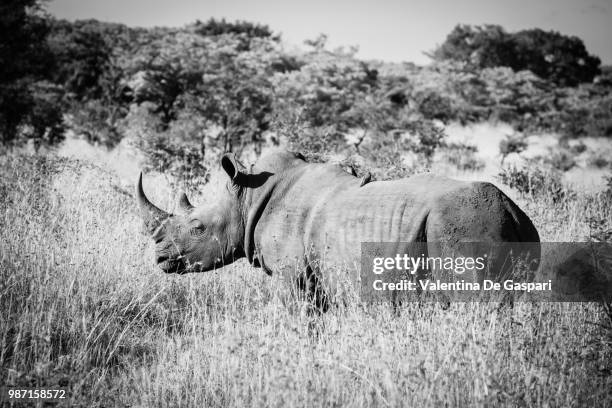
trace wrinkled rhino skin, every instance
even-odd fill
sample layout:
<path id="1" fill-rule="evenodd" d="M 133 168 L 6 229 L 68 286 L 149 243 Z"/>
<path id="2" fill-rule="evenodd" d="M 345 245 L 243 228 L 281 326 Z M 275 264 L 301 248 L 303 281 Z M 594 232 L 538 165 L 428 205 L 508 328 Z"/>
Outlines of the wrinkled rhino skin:
<path id="1" fill-rule="evenodd" d="M 397 251 L 401 251 L 408 242 L 443 243 L 441 252 L 463 242 L 540 242 L 537 230 L 526 214 L 509 198 L 492 184 L 484 182 L 465 182 L 427 174 L 391 181 L 370 181 L 369 174 L 367 182 L 342 170 L 339 165 L 308 163 L 302 155 L 283 151 L 275 151 L 264 156 L 247 171 L 230 155 L 223 156 L 222 165 L 230 179 L 224 204 L 194 209 L 185 197 L 181 197 L 181 204 L 192 218 L 199 213 L 207 229 L 215 229 L 211 222 L 225 222 L 224 228 L 209 238 L 228 243 L 213 262 L 210 254 L 193 256 L 191 262 L 199 262 L 205 271 L 220 266 L 219 259 L 226 264 L 241 256 L 246 256 L 252 265 L 263 268 L 268 274 L 280 274 L 300 282 L 299 286 L 310 291 L 328 291 L 337 284 L 338 273 L 333 271 L 334 267 L 347 267 L 358 274 L 362 242 L 398 242 Z M 160 225 L 160 210 L 153 206 L 143 194 L 141 180 L 138 192 L 146 223 L 158 242 L 163 235 L 167 239 L 180 240 L 169 232 L 161 233 L 166 227 Z M 173 257 L 190 259 L 189 251 L 198 252 L 201 246 L 212 245 L 203 240 L 197 245 L 191 244 Z M 166 221 L 174 217 L 166 212 Z"/>

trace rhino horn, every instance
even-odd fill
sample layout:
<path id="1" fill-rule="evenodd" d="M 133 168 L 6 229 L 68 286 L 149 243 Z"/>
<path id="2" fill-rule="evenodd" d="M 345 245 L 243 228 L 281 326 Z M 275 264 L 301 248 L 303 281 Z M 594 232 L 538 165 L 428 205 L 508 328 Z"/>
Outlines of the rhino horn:
<path id="1" fill-rule="evenodd" d="M 185 192 L 183 192 L 180 197 L 179 200 L 179 207 L 182 211 L 187 212 L 188 212 L 194 209 L 194 207 L 190 202 Z"/>
<path id="2" fill-rule="evenodd" d="M 162 221 L 169 217 L 170 214 L 159 208 L 149 201 L 143 190 L 142 181 L 142 173 L 141 171 L 136 190 L 136 195 L 141 211 L 147 231 L 152 234 L 160 225 Z"/>

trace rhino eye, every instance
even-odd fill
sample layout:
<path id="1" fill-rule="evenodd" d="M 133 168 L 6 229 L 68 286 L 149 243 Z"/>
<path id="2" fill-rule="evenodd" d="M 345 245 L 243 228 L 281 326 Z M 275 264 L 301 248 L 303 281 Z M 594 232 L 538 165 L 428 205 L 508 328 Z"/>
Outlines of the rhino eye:
<path id="1" fill-rule="evenodd" d="M 189 231 L 190 235 L 194 236 L 198 236 L 204 233 L 203 229 L 193 228 L 192 227 Z"/>
<path id="2" fill-rule="evenodd" d="M 197 220 L 193 220 L 189 225 L 189 234 L 195 236 L 200 235 L 204 232 L 205 228 L 204 224 L 201 221 Z"/>

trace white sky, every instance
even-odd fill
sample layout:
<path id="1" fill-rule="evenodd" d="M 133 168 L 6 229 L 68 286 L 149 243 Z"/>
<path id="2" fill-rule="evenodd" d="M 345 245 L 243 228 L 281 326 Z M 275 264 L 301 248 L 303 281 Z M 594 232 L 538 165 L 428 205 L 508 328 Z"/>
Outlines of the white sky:
<path id="1" fill-rule="evenodd" d="M 612 64 L 612 0 L 362 0 L 169 0 L 51 0 L 47 7 L 49 12 L 59 18 L 75 19 L 94 18 L 104 21 L 120 22 L 133 26 L 181 26 L 199 19 L 204 21 L 212 17 L 266 23 L 275 33 L 281 33 L 284 40 L 291 44 L 301 45 L 305 39 L 314 39 L 320 32 L 329 35 L 329 47 L 359 45 L 358 57 L 396 61 L 410 61 L 420 64 L 428 63 L 429 59 L 423 54 L 442 42 L 456 24 L 499 24 L 509 31 L 531 28 L 542 28 L 580 37 L 590 53 L 599 56 L 604 64 Z"/>

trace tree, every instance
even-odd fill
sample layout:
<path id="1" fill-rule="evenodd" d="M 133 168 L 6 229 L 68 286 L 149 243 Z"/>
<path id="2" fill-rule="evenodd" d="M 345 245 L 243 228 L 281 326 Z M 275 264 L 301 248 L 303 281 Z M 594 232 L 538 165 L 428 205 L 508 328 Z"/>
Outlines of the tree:
<path id="1" fill-rule="evenodd" d="M 141 66 L 143 77 L 143 86 L 138 87 L 135 94 L 135 103 L 151 102 L 154 106 L 153 113 L 160 116 L 162 127 L 167 128 L 171 121 L 175 120 L 177 116 L 179 97 L 189 90 L 194 88 L 202 79 L 202 72 L 198 70 L 192 71 L 187 69 L 179 63 L 175 63 L 171 61 L 165 60 L 159 61 L 153 60 Z"/>
<path id="2" fill-rule="evenodd" d="M 245 21 L 228 22 L 224 19 L 218 20 L 211 18 L 206 22 L 196 21 L 195 26 L 195 32 L 203 36 L 214 36 L 226 34 L 244 34 L 251 38 L 270 38 L 275 41 L 281 40 L 278 36 L 274 36 L 269 26 Z"/>
<path id="3" fill-rule="evenodd" d="M 495 25 L 476 26 L 464 25 L 457 25 L 447 37 L 444 43 L 429 55 L 435 60 L 451 60 L 462 61 L 474 68 L 487 68 L 503 66 L 510 67 L 515 71 L 528 70 L 543 78 L 562 86 L 574 86 L 584 82 L 591 82 L 600 72 L 600 62 L 599 58 L 588 53 L 582 41 L 576 37 L 563 35 L 557 32 L 538 29 L 525 30 L 514 33 L 507 33 L 501 26 Z"/>
<path id="4" fill-rule="evenodd" d="M 38 0 L 5 0 L 0 5 L 0 140 L 4 143 L 12 142 L 23 134 L 29 137 L 43 138 L 49 135 L 49 129 L 54 128 L 51 132 L 54 136 L 47 141 L 56 141 L 61 133 L 57 130 L 61 125 L 61 117 L 58 106 L 49 102 L 51 93 L 47 87 L 41 96 L 36 91 L 42 88 L 35 85 L 47 77 L 49 67 L 52 62 L 52 56 L 46 43 L 46 39 L 49 29 L 44 13 Z M 30 128 L 30 132 L 19 132 L 24 126 Z"/>
<path id="5" fill-rule="evenodd" d="M 436 60 L 455 60 L 465 62 L 472 66 L 480 68 L 500 66 L 515 66 L 512 41 L 512 36 L 505 31 L 501 26 L 497 25 L 472 26 L 470 25 L 457 25 L 447 37 L 445 42 L 429 55 Z"/>
<path id="6" fill-rule="evenodd" d="M 240 51 L 250 51 L 254 39 L 269 39 L 276 42 L 280 41 L 280 35 L 274 35 L 268 26 L 244 21 L 228 22 L 224 19 L 218 20 L 212 18 L 204 23 L 197 20 L 193 27 L 194 32 L 205 37 L 214 37 L 228 35 L 238 40 L 238 45 L 237 49 Z"/>
<path id="7" fill-rule="evenodd" d="M 242 48 L 243 34 L 228 33 L 212 37 L 197 34 L 197 25 L 174 33 L 160 33 L 132 55 L 126 70 L 134 97 L 134 101 L 150 115 L 155 117 L 155 132 L 163 136 L 168 144 L 184 145 L 201 152 L 216 154 L 226 151 L 241 152 L 244 147 L 250 146 L 257 150 L 263 141 L 262 134 L 268 127 L 269 115 L 272 109 L 272 85 L 269 79 L 277 69 L 273 66 L 282 56 L 275 41 L 265 38 L 253 38 L 248 51 Z"/>
<path id="8" fill-rule="evenodd" d="M 566 36 L 554 31 L 544 31 L 540 29 L 518 31 L 513 37 L 515 51 L 516 65 L 511 67 L 515 70 L 527 69 L 539 76 L 550 80 L 562 86 L 574 86 L 586 82 L 592 82 L 595 77 L 600 74 L 600 59 L 588 53 L 584 44 L 578 37 Z"/>
<path id="9" fill-rule="evenodd" d="M 219 54 L 216 59 L 216 65 L 208 66 L 198 90 L 198 103 L 193 107 L 202 115 L 208 118 L 222 129 L 221 138 L 224 152 L 236 150 L 239 154 L 247 144 L 254 144 L 258 148 L 262 141 L 261 137 L 263 132 L 269 128 L 269 116 L 272 110 L 272 86 L 268 79 L 266 72 L 253 61 L 237 58 L 230 55 Z"/>
<path id="10" fill-rule="evenodd" d="M 79 21 L 72 23 L 64 20 L 52 21 L 52 30 L 49 37 L 49 44 L 55 58 L 53 77 L 54 82 L 62 84 L 74 100 L 81 101 L 101 98 L 103 91 L 100 81 L 109 66 L 112 52 L 112 47 L 106 40 L 98 22 L 94 20 Z"/>
<path id="11" fill-rule="evenodd" d="M 95 20 L 81 20 L 74 22 L 62 20 L 52 20 L 48 43 L 54 56 L 54 67 L 50 70 L 52 80 L 63 87 L 65 94 L 63 99 L 64 109 L 70 119 L 70 125 L 76 133 L 83 136 L 89 141 L 103 144 L 110 147 L 119 142 L 122 137 L 118 128 L 118 122 L 126 115 L 131 98 L 131 91 L 125 83 L 124 73 L 118 55 L 126 52 L 127 43 L 134 40 L 132 30 L 120 24 L 103 23 Z"/>

